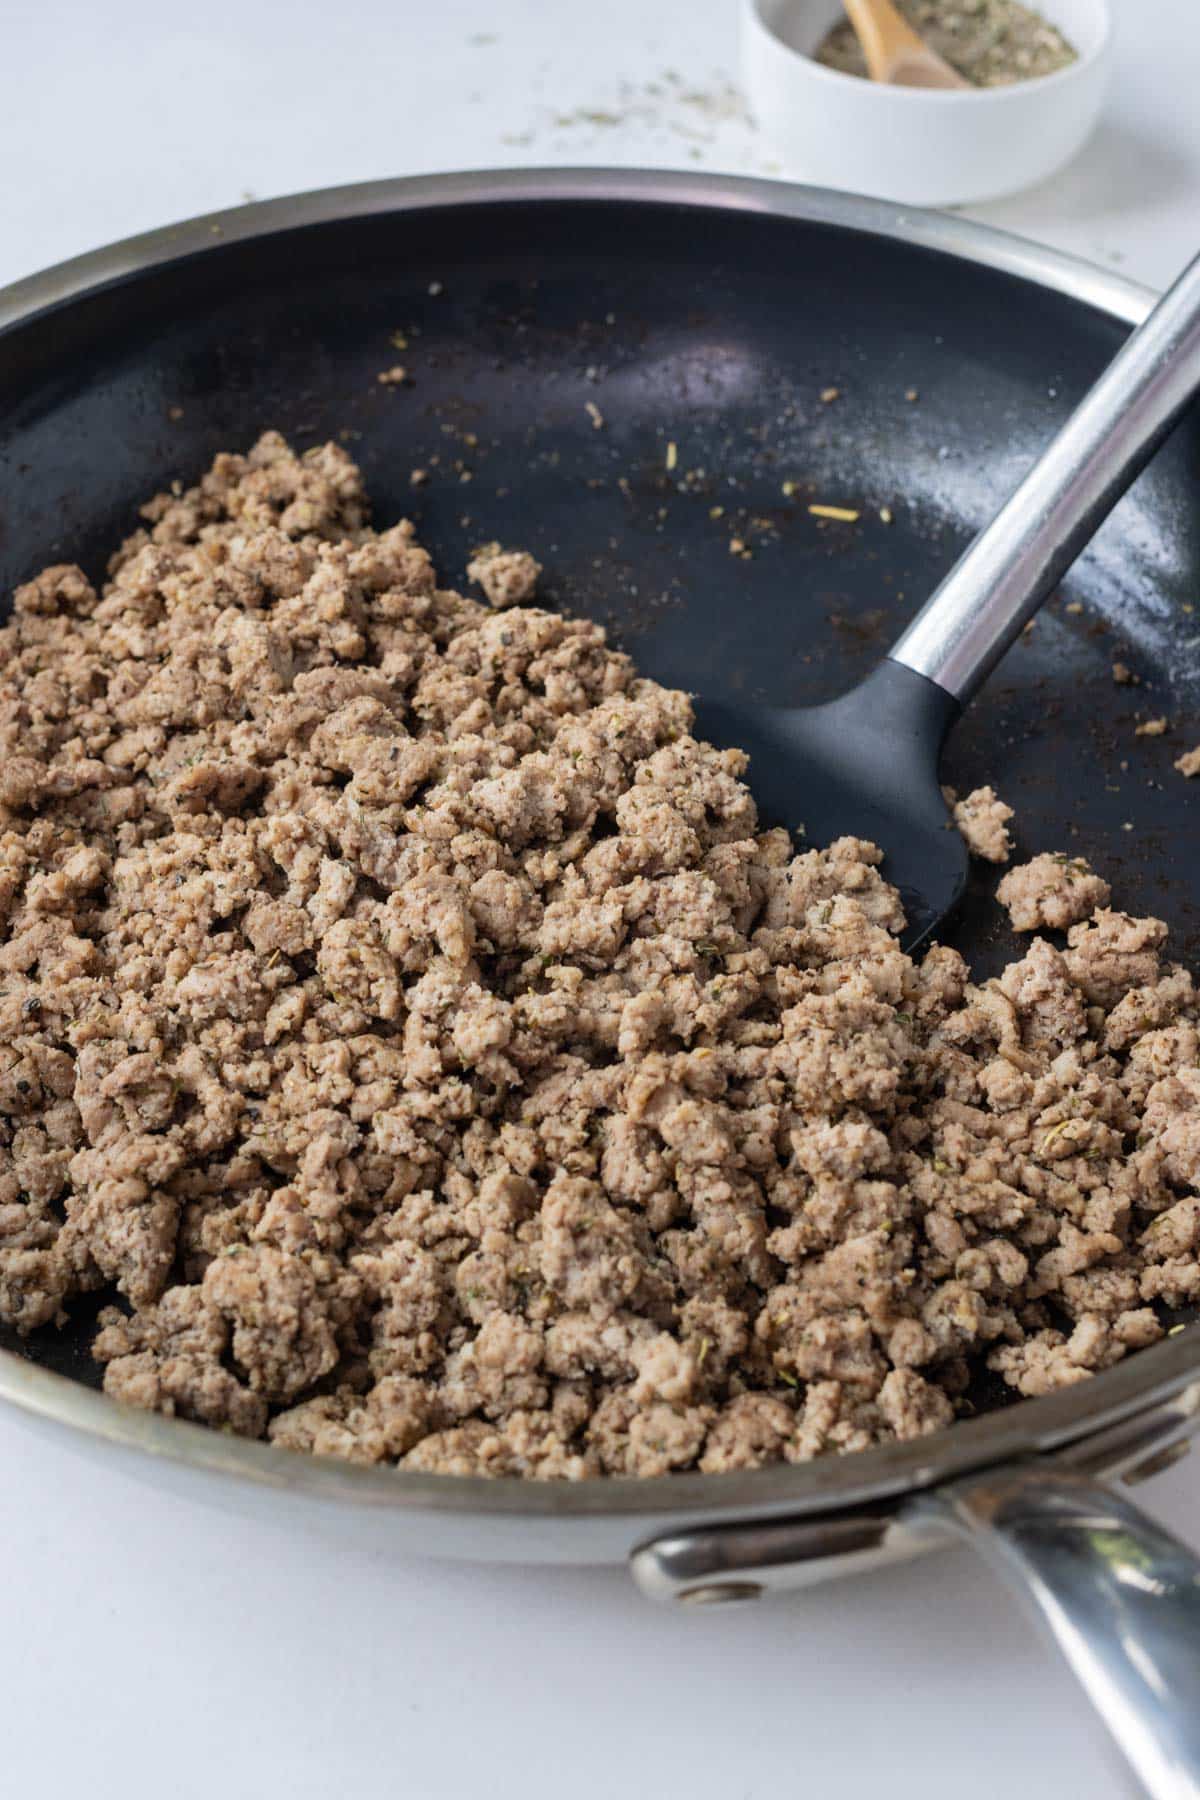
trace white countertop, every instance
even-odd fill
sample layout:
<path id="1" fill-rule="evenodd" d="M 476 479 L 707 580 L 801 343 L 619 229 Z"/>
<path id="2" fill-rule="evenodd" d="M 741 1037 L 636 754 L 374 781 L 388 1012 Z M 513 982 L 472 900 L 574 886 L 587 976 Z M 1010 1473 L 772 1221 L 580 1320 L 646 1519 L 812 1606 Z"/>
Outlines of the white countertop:
<path id="1" fill-rule="evenodd" d="M 994 1581 L 966 1552 L 764 1606 L 677 1617 L 642 1602 L 622 1573 L 469 1568 L 391 1559 L 285 1536 L 169 1498 L 40 1440 L 0 1414 L 0 1764 L 3 1792 L 169 1800 L 398 1794 L 409 1800 L 608 1800 L 615 1794 L 720 1800 L 892 1796 L 1113 1800 L 1132 1791 L 1069 1679 Z M 313 3 L 211 0 L 202 8 L 166 9 L 137 0 L 46 0 L 6 8 L 0 146 L 7 169 L 0 281 L 148 226 L 257 197 L 386 175 L 499 164 L 642 163 L 788 176 L 745 118 L 734 88 L 735 0 L 626 0 L 552 9 L 546 0 Z M 1104 126 L 1078 163 L 1040 191 L 977 210 L 980 217 L 1162 284 L 1196 247 L 1200 177 L 1200 21 L 1190 0 L 1115 0 L 1122 27 L 1117 79 Z M 1140 1492 L 1153 1512 L 1200 1545 L 1200 1467 L 1193 1459 Z"/>

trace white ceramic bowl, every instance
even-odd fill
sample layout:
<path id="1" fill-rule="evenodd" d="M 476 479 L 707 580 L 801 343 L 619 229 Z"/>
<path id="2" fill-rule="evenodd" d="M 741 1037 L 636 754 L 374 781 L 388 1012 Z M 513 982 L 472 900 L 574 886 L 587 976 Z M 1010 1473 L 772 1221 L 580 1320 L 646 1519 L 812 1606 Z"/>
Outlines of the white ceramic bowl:
<path id="1" fill-rule="evenodd" d="M 811 56 L 830 27 L 844 15 L 839 0 L 742 0 L 742 74 L 748 100 L 763 133 L 784 159 L 788 175 L 813 184 L 864 193 L 905 203 L 937 206 L 985 200 L 1022 189 L 1048 177 L 1080 150 L 1095 124 L 1103 102 L 1110 61 L 1111 25 L 1108 0 L 1030 0 L 1040 13 L 1063 32 L 1078 53 L 1078 60 L 1055 74 L 998 88 L 942 91 L 886 86 L 828 69 Z"/>

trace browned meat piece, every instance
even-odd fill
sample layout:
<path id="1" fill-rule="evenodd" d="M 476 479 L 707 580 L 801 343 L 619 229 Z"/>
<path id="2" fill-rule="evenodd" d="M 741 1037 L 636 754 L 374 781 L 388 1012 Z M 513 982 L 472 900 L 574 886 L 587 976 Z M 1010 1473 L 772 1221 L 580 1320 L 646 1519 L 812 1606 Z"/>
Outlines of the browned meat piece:
<path id="1" fill-rule="evenodd" d="M 973 856 L 996 865 L 1006 863 L 1011 855 L 1012 843 L 1007 825 L 1014 811 L 997 796 L 991 786 L 984 786 L 959 799 L 953 788 L 944 788 L 943 792 L 951 808 L 955 824 Z"/>
<path id="2" fill-rule="evenodd" d="M 466 568 L 468 577 L 482 587 L 489 604 L 497 608 L 528 604 L 534 597 L 542 566 L 527 552 L 507 550 L 493 542 L 477 552 Z"/>
<path id="3" fill-rule="evenodd" d="M 997 891 L 998 901 L 1008 909 L 1013 928 L 1018 931 L 1045 929 L 1064 930 L 1089 916 L 1096 908 L 1107 905 L 1111 891 L 1107 883 L 1092 871 L 1084 858 L 1056 854 L 1043 854 L 1011 870 L 1002 880 Z"/>

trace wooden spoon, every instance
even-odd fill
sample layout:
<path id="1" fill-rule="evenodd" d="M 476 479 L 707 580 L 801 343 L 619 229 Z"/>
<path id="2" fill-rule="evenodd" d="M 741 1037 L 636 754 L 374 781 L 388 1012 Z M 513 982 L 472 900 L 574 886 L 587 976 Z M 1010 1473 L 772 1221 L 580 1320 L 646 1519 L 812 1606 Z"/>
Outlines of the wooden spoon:
<path id="1" fill-rule="evenodd" d="M 871 80 L 887 84 L 934 89 L 963 89 L 972 85 L 931 48 L 901 15 L 891 0 L 843 0 L 844 8 L 862 48 Z"/>

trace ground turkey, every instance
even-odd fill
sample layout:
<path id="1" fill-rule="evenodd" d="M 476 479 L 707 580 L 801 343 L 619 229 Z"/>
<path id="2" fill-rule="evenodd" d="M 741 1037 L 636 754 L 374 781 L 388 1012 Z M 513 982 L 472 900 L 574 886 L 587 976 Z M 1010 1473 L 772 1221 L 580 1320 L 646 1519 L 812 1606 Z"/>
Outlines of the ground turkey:
<path id="1" fill-rule="evenodd" d="M 984 1364 L 1024 1395 L 1083 1380 L 1162 1334 L 1161 1309 L 1200 1299 L 1200 1012 L 1190 975 L 1164 961 L 1163 927 L 1108 910 L 1109 887 L 1080 860 L 1040 855 L 1000 884 L 1017 929 L 1037 932 L 1020 962 L 981 986 L 944 946 L 915 964 L 897 946 L 904 916 L 873 845 L 850 839 L 802 852 L 757 824 L 744 755 L 695 740 L 688 697 L 643 679 L 596 625 L 536 607 L 534 559 L 490 544 L 470 565 L 487 605 L 443 587 L 407 522 L 374 532 L 357 468 L 332 444 L 298 457 L 271 433 L 246 456 L 221 455 L 195 488 L 152 500 L 98 592 L 77 568 L 57 564 L 17 592 L 0 675 L 0 1319 L 22 1333 L 52 1329 L 86 1293 L 108 1295 L 94 1347 L 114 1397 L 304 1451 L 442 1472 L 546 1478 L 732 1470 L 844 1452 L 942 1429 Z M 955 808 L 976 854 L 1005 859 L 1008 809 L 984 788 Z"/>
<path id="2" fill-rule="evenodd" d="M 1013 844 L 1007 827 L 1014 810 L 998 797 L 990 786 L 984 786 L 959 799 L 953 788 L 943 788 L 943 794 L 951 808 L 954 821 L 971 854 L 981 860 L 997 864 L 1007 863 L 1011 854 Z"/>

